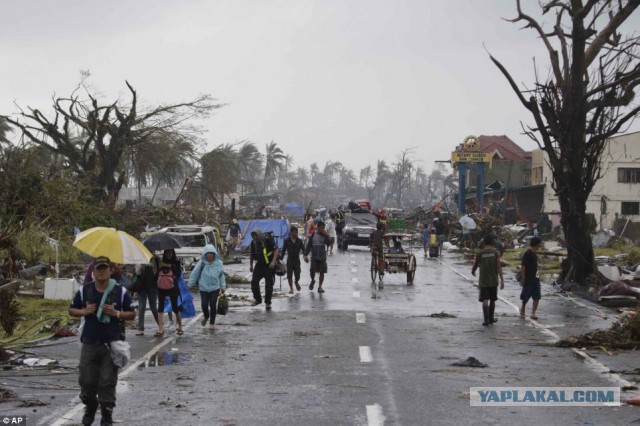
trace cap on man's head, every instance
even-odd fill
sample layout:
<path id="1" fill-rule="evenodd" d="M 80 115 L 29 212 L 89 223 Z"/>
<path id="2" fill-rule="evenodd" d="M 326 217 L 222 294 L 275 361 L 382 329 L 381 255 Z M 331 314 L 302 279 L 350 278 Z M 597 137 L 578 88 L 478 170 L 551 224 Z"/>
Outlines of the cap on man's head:
<path id="1" fill-rule="evenodd" d="M 111 267 L 111 262 L 109 258 L 105 256 L 100 256 L 96 258 L 94 263 L 94 267 L 98 268 L 97 267 L 105 265 L 109 267 Z"/>
<path id="2" fill-rule="evenodd" d="M 233 224 L 237 224 L 238 223 L 237 219 L 234 218 L 232 221 Z"/>

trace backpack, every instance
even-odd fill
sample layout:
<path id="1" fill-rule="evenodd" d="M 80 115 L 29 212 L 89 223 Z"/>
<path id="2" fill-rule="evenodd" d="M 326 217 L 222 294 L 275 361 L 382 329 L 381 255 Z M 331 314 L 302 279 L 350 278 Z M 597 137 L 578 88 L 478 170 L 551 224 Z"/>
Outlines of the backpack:
<path id="1" fill-rule="evenodd" d="M 172 268 L 161 268 L 158 272 L 157 285 L 159 289 L 164 290 L 172 290 L 175 286 L 175 277 Z"/>

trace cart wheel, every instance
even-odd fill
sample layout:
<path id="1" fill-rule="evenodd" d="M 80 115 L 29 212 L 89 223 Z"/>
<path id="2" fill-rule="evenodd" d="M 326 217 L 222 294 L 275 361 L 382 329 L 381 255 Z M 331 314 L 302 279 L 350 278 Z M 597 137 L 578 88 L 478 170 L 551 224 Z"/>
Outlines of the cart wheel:
<path id="1" fill-rule="evenodd" d="M 416 260 L 414 255 L 410 255 L 407 266 L 407 283 L 408 285 L 412 285 L 414 281 L 416 268 Z"/>
<path id="2" fill-rule="evenodd" d="M 375 283 L 378 275 L 378 271 L 376 263 L 376 258 L 377 257 L 373 256 L 371 258 L 371 269 L 370 267 L 372 283 Z"/>

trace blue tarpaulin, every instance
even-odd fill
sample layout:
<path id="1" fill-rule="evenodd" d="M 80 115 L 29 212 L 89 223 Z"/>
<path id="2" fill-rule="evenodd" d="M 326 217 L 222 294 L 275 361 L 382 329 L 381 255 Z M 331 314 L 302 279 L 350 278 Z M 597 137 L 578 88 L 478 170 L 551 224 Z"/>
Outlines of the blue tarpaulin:
<path id="1" fill-rule="evenodd" d="M 189 291 L 186 283 L 183 278 L 183 274 L 181 274 L 179 278 L 178 283 L 180 291 L 180 297 L 178 298 L 178 302 L 180 306 L 181 315 L 183 319 L 188 318 L 194 317 L 196 314 L 194 305 L 193 301 L 193 297 Z M 167 313 L 172 312 L 172 306 L 169 298 L 167 296 L 165 303 L 165 308 L 164 312 Z"/>
<path id="2" fill-rule="evenodd" d="M 292 215 L 303 216 L 305 211 L 303 207 L 295 203 L 291 202 L 287 203 L 284 207 L 284 213 L 287 214 Z"/>
<path id="3" fill-rule="evenodd" d="M 241 250 L 250 246 L 252 240 L 250 235 L 253 229 L 257 228 L 261 229 L 263 233 L 270 232 L 272 233 L 274 239 L 280 248 L 282 248 L 284 240 L 289 237 L 289 223 L 287 219 L 257 219 L 255 220 L 240 220 L 238 223 L 242 233 L 242 239 L 240 245 Z"/>

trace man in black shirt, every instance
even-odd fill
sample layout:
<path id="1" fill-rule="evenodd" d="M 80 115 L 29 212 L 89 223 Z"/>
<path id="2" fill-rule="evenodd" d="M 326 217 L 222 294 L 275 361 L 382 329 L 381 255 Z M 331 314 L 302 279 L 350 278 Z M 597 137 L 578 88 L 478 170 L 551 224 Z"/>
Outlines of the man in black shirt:
<path id="1" fill-rule="evenodd" d="M 293 277 L 295 273 L 295 285 L 297 290 L 300 291 L 301 287 L 299 283 L 301 271 L 300 254 L 304 249 L 303 241 L 298 238 L 298 228 L 294 226 L 291 226 L 290 231 L 290 238 L 285 239 L 280 259 L 284 259 L 285 254 L 288 254 L 286 266 L 287 266 L 287 278 L 290 288 L 289 294 L 294 294 L 293 285 Z"/>
<path id="2" fill-rule="evenodd" d="M 530 242 L 530 249 L 526 251 L 522 258 L 521 267 L 521 272 L 520 285 L 522 288 L 521 297 L 522 305 L 520 309 L 520 317 L 525 319 L 525 308 L 529 299 L 533 299 L 532 309 L 530 318 L 534 320 L 538 319 L 536 313 L 541 296 L 540 281 L 538 277 L 538 265 L 537 254 L 541 245 L 541 240 L 537 237 L 533 237 Z"/>
<path id="3" fill-rule="evenodd" d="M 279 250 L 271 235 L 265 235 L 259 228 L 255 228 L 251 233 L 252 237 L 250 263 L 250 270 L 253 274 L 251 284 L 253 294 L 255 299 L 253 306 L 261 304 L 262 300 L 259 283 L 264 277 L 265 283 L 265 296 L 266 310 L 271 310 L 271 304 L 274 282 L 275 266 L 279 254 Z M 254 261 L 256 264 L 254 269 Z"/>

